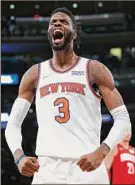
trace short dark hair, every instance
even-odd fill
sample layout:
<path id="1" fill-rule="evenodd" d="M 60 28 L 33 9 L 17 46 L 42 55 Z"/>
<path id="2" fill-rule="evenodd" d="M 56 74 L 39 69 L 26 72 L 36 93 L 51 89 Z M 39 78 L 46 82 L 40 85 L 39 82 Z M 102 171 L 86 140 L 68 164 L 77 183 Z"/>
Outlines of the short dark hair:
<path id="1" fill-rule="evenodd" d="M 51 13 L 51 18 L 55 13 L 60 12 L 64 13 L 69 16 L 72 21 L 73 24 L 73 28 L 76 30 L 77 34 L 77 38 L 75 42 L 79 48 L 80 38 L 81 37 L 83 33 L 81 27 L 81 23 L 79 20 L 78 22 L 76 21 L 74 16 L 70 10 L 69 10 L 65 7 L 61 7 L 56 9 Z"/>
<path id="2" fill-rule="evenodd" d="M 65 7 L 60 7 L 62 8 L 58 8 L 54 10 L 51 14 L 51 18 L 55 13 L 60 12 L 64 13 L 69 16 L 72 21 L 74 29 L 76 30 L 77 28 L 77 23 L 74 17 L 74 16 L 71 11 L 70 11 Z"/>

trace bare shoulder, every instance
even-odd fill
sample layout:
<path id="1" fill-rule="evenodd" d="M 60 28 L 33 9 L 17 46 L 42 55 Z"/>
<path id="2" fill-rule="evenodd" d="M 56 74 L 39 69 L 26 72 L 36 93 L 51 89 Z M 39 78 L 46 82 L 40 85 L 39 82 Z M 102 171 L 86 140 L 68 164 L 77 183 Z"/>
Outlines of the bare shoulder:
<path id="1" fill-rule="evenodd" d="M 115 88 L 114 81 L 112 74 L 110 71 L 105 65 L 98 61 L 94 60 L 93 59 L 90 63 L 90 70 L 92 74 L 94 81 L 98 86 L 102 85 L 107 87 L 113 90 Z"/>
<path id="2" fill-rule="evenodd" d="M 38 76 L 38 64 L 36 64 L 34 65 L 27 70 L 24 74 L 22 79 L 28 79 L 33 80 L 37 78 Z"/>
<path id="3" fill-rule="evenodd" d="M 38 78 L 38 64 L 35 64 L 26 71 L 21 80 L 19 88 L 19 97 L 25 98 L 30 101 L 33 99 L 33 94 L 35 93 L 35 89 Z"/>
<path id="4" fill-rule="evenodd" d="M 34 65 L 27 70 L 23 76 L 21 81 L 20 86 L 24 84 L 28 86 L 28 85 L 32 85 L 35 86 L 36 84 L 36 83 L 38 76 L 38 64 L 36 64 Z"/>
<path id="5" fill-rule="evenodd" d="M 113 77 L 110 71 L 106 66 L 101 63 L 97 61 L 92 61 L 90 67 L 90 68 L 94 82 L 98 86 L 103 99 L 108 109 L 111 110 L 124 104 L 123 99 L 122 97 L 118 91 L 115 87 L 115 85 Z"/>

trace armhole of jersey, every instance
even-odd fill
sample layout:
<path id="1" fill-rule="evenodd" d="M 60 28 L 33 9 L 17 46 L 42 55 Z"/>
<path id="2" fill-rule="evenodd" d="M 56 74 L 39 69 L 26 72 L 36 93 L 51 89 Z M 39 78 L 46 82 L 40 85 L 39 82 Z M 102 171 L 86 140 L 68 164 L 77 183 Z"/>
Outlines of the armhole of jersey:
<path id="1" fill-rule="evenodd" d="M 100 100 L 101 100 L 102 97 L 95 92 L 92 86 L 93 85 L 91 81 L 90 82 L 90 78 L 89 65 L 91 60 L 88 60 L 86 66 L 86 76 L 88 85 L 90 90 L 93 94 L 94 96 Z"/>
<path id="2" fill-rule="evenodd" d="M 39 63 L 38 66 L 38 74 L 37 78 L 36 87 L 35 86 L 36 89 L 36 93 L 39 85 L 39 84 L 41 72 L 41 63 Z"/>

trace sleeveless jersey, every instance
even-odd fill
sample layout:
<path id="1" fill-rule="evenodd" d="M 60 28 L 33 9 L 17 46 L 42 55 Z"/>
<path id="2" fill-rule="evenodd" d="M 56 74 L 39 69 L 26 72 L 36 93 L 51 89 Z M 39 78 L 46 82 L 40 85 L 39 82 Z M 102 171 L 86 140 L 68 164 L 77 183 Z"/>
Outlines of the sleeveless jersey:
<path id="1" fill-rule="evenodd" d="M 128 147 L 130 148 L 126 149 L 122 146 L 119 143 L 118 148 L 118 154 L 115 156 L 112 167 L 112 184 L 135 184 L 135 148 L 134 148 L 130 146 Z"/>
<path id="2" fill-rule="evenodd" d="M 36 151 L 37 156 L 50 156 L 66 158 L 71 158 L 76 159 L 83 155 L 93 151 L 100 146 L 100 137 L 101 123 L 102 121 L 100 103 L 100 98 L 92 89 L 88 80 L 88 65 L 91 60 L 81 57 L 79 57 L 74 66 L 68 70 L 62 72 L 56 71 L 53 67 L 51 60 L 40 63 L 39 77 L 36 94 L 36 109 L 38 125 L 39 127 L 37 136 Z"/>

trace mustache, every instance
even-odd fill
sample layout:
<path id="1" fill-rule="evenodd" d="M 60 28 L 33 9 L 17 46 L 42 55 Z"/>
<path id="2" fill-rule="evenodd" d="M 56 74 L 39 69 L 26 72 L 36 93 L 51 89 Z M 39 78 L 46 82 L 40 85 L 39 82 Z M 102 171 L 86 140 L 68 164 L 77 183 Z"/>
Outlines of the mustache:
<path id="1" fill-rule="evenodd" d="M 72 32 L 68 32 L 65 34 L 63 34 L 65 38 L 70 37 L 71 41 L 72 40 L 74 36 Z M 53 37 L 53 33 L 49 32 L 47 32 L 47 36 L 50 41 Z"/>
<path id="2" fill-rule="evenodd" d="M 60 50 L 67 49 L 69 48 L 70 44 L 72 41 L 74 37 L 74 36 L 73 32 L 69 32 L 71 31 L 67 32 L 68 33 L 64 34 L 64 43 L 62 45 L 58 46 L 53 45 L 53 40 L 52 42 L 53 38 L 53 34 L 49 32 L 47 32 L 48 38 L 49 41 L 52 48 L 56 51 Z"/>

